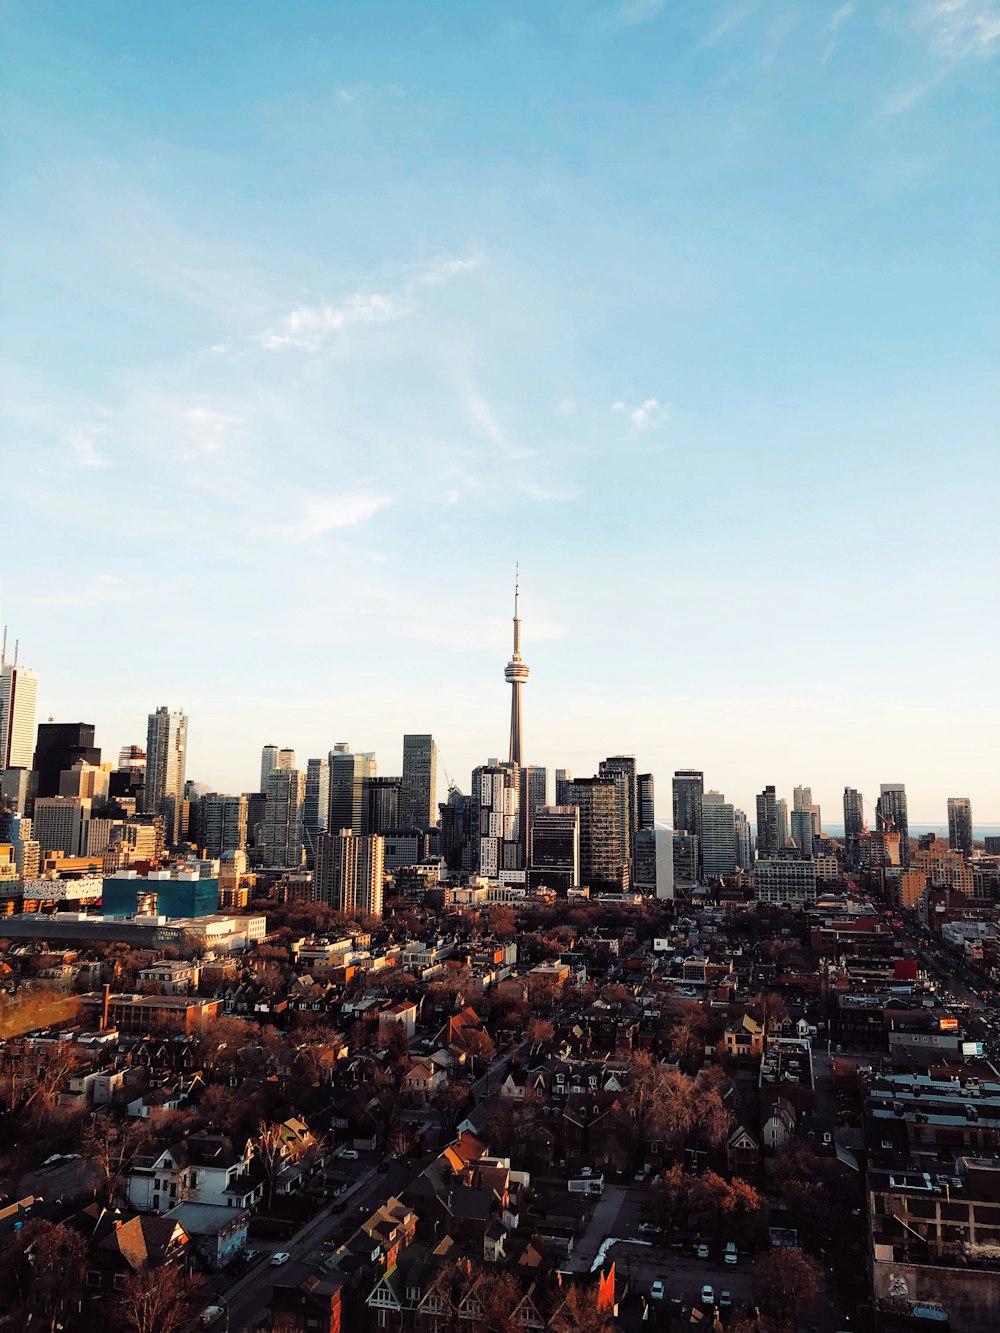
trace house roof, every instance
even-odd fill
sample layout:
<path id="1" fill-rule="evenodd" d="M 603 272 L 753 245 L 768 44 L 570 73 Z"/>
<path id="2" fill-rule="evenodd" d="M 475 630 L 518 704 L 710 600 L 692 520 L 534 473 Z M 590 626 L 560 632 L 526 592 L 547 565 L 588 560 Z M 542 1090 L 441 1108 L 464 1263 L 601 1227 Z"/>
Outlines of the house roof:
<path id="1" fill-rule="evenodd" d="M 96 1231 L 93 1243 L 95 1248 L 105 1253 L 120 1255 L 134 1272 L 149 1267 L 160 1267 L 174 1246 L 188 1244 L 188 1235 L 178 1221 L 152 1215 L 137 1216 L 123 1222 L 107 1214 L 110 1229 L 99 1239 Z"/>

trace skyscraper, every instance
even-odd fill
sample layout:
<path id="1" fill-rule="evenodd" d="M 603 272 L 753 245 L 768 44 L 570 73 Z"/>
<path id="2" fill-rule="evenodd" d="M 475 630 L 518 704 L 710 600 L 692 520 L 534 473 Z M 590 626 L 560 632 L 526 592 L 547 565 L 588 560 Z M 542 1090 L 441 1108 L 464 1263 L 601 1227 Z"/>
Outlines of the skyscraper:
<path id="1" fill-rule="evenodd" d="M 62 851 L 66 856 L 75 857 L 85 852 L 87 828 L 91 815 L 92 804 L 88 798 L 57 796 L 37 799 L 35 803 L 35 814 L 32 824 L 33 836 L 44 852 Z"/>
<path id="2" fill-rule="evenodd" d="M 904 870 L 909 868 L 910 860 L 907 803 L 904 784 L 889 783 L 880 785 L 880 794 L 876 804 L 876 824 L 879 831 L 894 831 L 900 835 L 899 851 L 900 857 L 900 864 Z"/>
<path id="3" fill-rule="evenodd" d="M 673 833 L 678 834 L 690 834 L 698 839 L 697 850 L 700 871 L 702 850 L 702 803 L 704 787 L 704 774 L 699 770 L 677 770 L 674 774 L 672 787 L 673 807 Z"/>
<path id="4" fill-rule="evenodd" d="M 518 871 L 521 861 L 521 850 L 518 838 L 519 769 L 516 765 L 491 759 L 488 764 L 473 770 L 472 785 L 473 837 L 478 838 L 478 851 L 476 868 L 481 875 L 491 879 L 498 879 L 506 872 Z"/>
<path id="5" fill-rule="evenodd" d="M 595 777 L 587 779 L 576 779 L 568 784 L 567 804 L 578 806 L 580 813 L 580 883 L 595 890 L 620 891 L 629 887 L 629 865 L 622 858 L 619 786 L 614 778 Z"/>
<path id="6" fill-rule="evenodd" d="M 403 737 L 402 789 L 398 820 L 399 825 L 432 828 L 437 820 L 437 773 L 438 753 L 436 745 L 431 734 L 410 734 Z"/>
<path id="7" fill-rule="evenodd" d="M 542 806 L 536 809 L 532 820 L 530 852 L 530 881 L 532 885 L 544 885 L 563 892 L 580 883 L 580 812 L 576 806 Z"/>
<path id="8" fill-rule="evenodd" d="M 326 829 L 334 835 L 347 828 L 358 835 L 362 834 L 363 808 L 363 784 L 365 779 L 376 776 L 376 764 L 375 755 L 370 753 L 351 753 L 346 742 L 337 744 L 329 755 L 329 809 Z"/>
<path id="9" fill-rule="evenodd" d="M 775 802 L 775 811 L 777 828 L 778 848 L 788 847 L 790 838 L 788 805 L 786 798 L 778 798 Z"/>
<path id="10" fill-rule="evenodd" d="M 750 822 L 745 812 L 739 809 L 734 809 L 734 824 L 736 844 L 736 859 L 738 868 L 747 871 L 752 871 L 754 864 L 754 856 L 753 841 Z"/>
<path id="11" fill-rule="evenodd" d="M 262 839 L 265 864 L 272 867 L 300 867 L 303 859 L 303 809 L 305 793 L 305 775 L 301 770 L 276 768 L 268 777 Z"/>
<path id="12" fill-rule="evenodd" d="M 857 870 L 860 865 L 860 839 L 865 830 L 862 795 L 857 789 L 845 787 L 843 797 L 844 839 L 844 860 L 847 868 Z"/>
<path id="13" fill-rule="evenodd" d="M 734 805 L 725 801 L 721 793 L 710 791 L 703 794 L 702 809 L 703 834 L 701 858 L 704 878 L 711 879 L 733 874 L 736 868 L 736 839 Z"/>
<path id="14" fill-rule="evenodd" d="M 566 797 L 568 785 L 573 779 L 573 775 L 572 771 L 563 768 L 559 768 L 555 770 L 554 780 L 555 790 L 555 805 L 559 806 L 567 804 Z"/>
<path id="15" fill-rule="evenodd" d="M 188 720 L 182 711 L 172 711 L 164 705 L 149 715 L 146 750 L 147 754 L 144 808 L 147 813 L 160 814 L 164 817 L 167 844 L 177 844 L 179 837 L 182 799 L 184 787 Z"/>
<path id="16" fill-rule="evenodd" d="M 756 852 L 758 858 L 768 858 L 774 856 L 784 845 L 779 823 L 778 799 L 773 785 L 767 785 L 756 798 L 757 831 L 756 838 Z"/>
<path id="17" fill-rule="evenodd" d="M 522 864 L 527 868 L 530 860 L 532 822 L 536 811 L 547 803 L 547 768 L 540 766 L 528 765 L 519 769 L 519 834 L 522 851 Z"/>
<path id="18" fill-rule="evenodd" d="M 0 668 L 0 770 L 11 768 L 31 768 L 35 734 L 35 719 L 38 679 L 36 674 L 16 664 L 4 662 Z"/>
<path id="19" fill-rule="evenodd" d="M 385 834 L 387 830 L 408 827 L 427 828 L 427 824 L 423 822 L 416 824 L 402 818 L 403 798 L 403 778 L 395 776 L 373 776 L 363 778 L 362 793 L 362 826 L 361 831 L 363 835 Z"/>
<path id="20" fill-rule="evenodd" d="M 91 723 L 39 723 L 34 765 L 37 776 L 37 795 L 44 797 L 55 796 L 59 792 L 61 772 L 71 769 L 77 761 L 100 765 L 102 751 L 94 745 L 95 729 Z"/>
<path id="21" fill-rule="evenodd" d="M 950 797 L 947 802 L 949 837 L 949 845 L 952 850 L 960 852 L 965 859 L 971 858 L 973 850 L 973 824 L 970 798 L 964 797 Z"/>
<path id="22" fill-rule="evenodd" d="M 266 793 L 267 787 L 267 781 L 270 775 L 278 766 L 278 747 L 272 744 L 268 744 L 262 747 L 260 773 L 260 791 Z"/>
<path id="23" fill-rule="evenodd" d="M 221 858 L 225 853 L 245 849 L 247 840 L 247 797 L 243 795 L 228 795 L 208 792 L 198 803 L 199 832 L 197 841 L 208 858 Z"/>
<path id="24" fill-rule="evenodd" d="M 619 795 L 619 818 L 622 858 L 631 866 L 633 837 L 639 826 L 638 807 L 638 787 L 635 758 L 631 756 L 613 756 L 600 761 L 598 776 L 612 778 L 616 783 Z"/>
<path id="25" fill-rule="evenodd" d="M 306 853 L 306 863 L 309 868 L 314 867 L 316 843 L 319 834 L 325 830 L 329 807 L 329 760 L 322 758 L 309 758 L 307 762 L 303 811 L 303 837 Z"/>
<path id="26" fill-rule="evenodd" d="M 384 840 L 380 835 L 360 836 L 346 829 L 336 834 L 323 833 L 318 840 L 314 888 L 315 898 L 348 915 L 364 914 L 378 917 L 382 916 L 384 868 Z"/>
<path id="27" fill-rule="evenodd" d="M 519 581 L 516 577 L 515 592 L 513 654 L 505 669 L 505 678 L 511 686 L 511 714 L 509 762 L 520 766 L 522 762 L 522 745 L 523 737 L 522 724 L 521 691 L 522 686 L 529 678 L 529 668 L 522 660 L 520 650 Z"/>
<path id="28" fill-rule="evenodd" d="M 820 806 L 813 802 L 811 788 L 804 785 L 800 785 L 793 788 L 793 814 L 798 811 L 810 811 L 814 817 L 813 827 L 815 836 L 819 836 L 822 832 Z"/>
<path id="29" fill-rule="evenodd" d="M 653 829 L 655 825 L 655 804 L 654 781 L 652 774 L 640 774 L 637 779 L 638 795 L 638 829 Z"/>
<path id="30" fill-rule="evenodd" d="M 261 760 L 261 783 L 260 790 L 266 793 L 267 787 L 267 779 L 274 770 L 290 771 L 296 767 L 294 750 L 286 747 L 279 750 L 276 746 L 269 744 L 262 747 Z"/>
<path id="31" fill-rule="evenodd" d="M 791 818 L 791 838 L 802 857 L 809 858 L 813 856 L 814 844 L 814 839 L 817 835 L 815 807 L 804 807 L 792 811 Z"/>

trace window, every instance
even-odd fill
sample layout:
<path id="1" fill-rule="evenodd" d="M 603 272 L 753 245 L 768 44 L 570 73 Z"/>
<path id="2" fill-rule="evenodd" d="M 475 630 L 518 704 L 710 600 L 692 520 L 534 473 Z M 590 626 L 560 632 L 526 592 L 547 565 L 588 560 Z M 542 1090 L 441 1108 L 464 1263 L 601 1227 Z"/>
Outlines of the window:
<path id="1" fill-rule="evenodd" d="M 99 1288 L 101 1285 L 101 1274 L 99 1270 L 88 1269 L 86 1275 L 86 1286 L 92 1288 Z"/>

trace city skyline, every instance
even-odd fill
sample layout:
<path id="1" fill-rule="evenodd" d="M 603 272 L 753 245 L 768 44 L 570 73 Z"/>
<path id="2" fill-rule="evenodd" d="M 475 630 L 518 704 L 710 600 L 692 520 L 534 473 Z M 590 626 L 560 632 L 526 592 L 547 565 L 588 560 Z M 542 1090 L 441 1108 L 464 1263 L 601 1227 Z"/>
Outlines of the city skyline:
<path id="1" fill-rule="evenodd" d="M 746 811 L 763 784 L 809 784 L 825 810 L 848 784 L 873 797 L 884 780 L 905 780 L 914 821 L 945 823 L 948 796 L 969 795 L 978 820 L 1000 820 L 996 521 L 968 483 L 990 475 L 996 448 L 996 94 L 1000 33 L 994 1 L 739 6 L 599 0 L 450 7 L 437 3 L 289 4 L 228 13 L 209 37 L 200 7 L 34 6 L 16 0 L 5 15 L 9 156 L 2 212 L 6 254 L 1 425 L 8 448 L 3 616 L 39 682 L 39 717 L 93 720 L 107 748 L 142 739 L 144 717 L 163 699 L 192 717 L 189 771 L 224 790 L 248 790 L 264 743 L 294 746 L 303 763 L 347 734 L 397 772 L 399 737 L 416 730 L 440 737 L 443 764 L 462 786 L 475 764 L 506 753 L 508 699 L 495 688 L 510 645 L 509 575 L 520 557 L 530 689 L 525 692 L 525 762 L 590 772 L 602 754 L 637 753 L 665 791 L 673 769 L 692 766 Z M 955 636 L 946 651 L 925 632 L 929 616 Z"/>
<path id="2" fill-rule="evenodd" d="M 744 771 L 758 774 L 749 778 L 750 788 L 745 792 L 727 780 L 725 767 L 689 769 L 681 765 L 663 768 L 648 763 L 649 747 L 640 745 L 634 750 L 608 743 L 602 746 L 582 748 L 577 741 L 574 749 L 568 745 L 538 761 L 529 752 L 524 767 L 537 766 L 547 770 L 550 803 L 556 803 L 555 769 L 567 768 L 579 778 L 596 772 L 607 754 L 628 754 L 652 774 L 660 793 L 656 824 L 671 828 L 669 814 L 673 781 L 680 774 L 694 773 L 716 797 L 721 793 L 728 803 L 745 812 L 755 829 L 757 800 L 763 785 L 774 786 L 779 800 L 797 799 L 800 792 L 807 794 L 820 809 L 823 827 L 842 829 L 844 789 L 849 788 L 862 794 L 865 818 L 871 830 L 877 826 L 876 804 L 884 789 L 900 785 L 906 789 L 906 799 L 916 812 L 909 815 L 910 824 L 939 830 L 947 837 L 953 801 L 960 800 L 971 804 L 974 829 L 1000 827 L 1000 816 L 980 810 L 972 782 L 965 783 L 972 795 L 955 796 L 962 783 L 961 771 L 943 799 L 940 814 L 914 802 L 914 791 L 920 790 L 898 771 L 889 782 L 884 776 L 864 781 L 851 779 L 829 790 L 798 769 L 788 778 L 777 776 L 772 782 L 770 770 L 758 763 L 754 769 L 743 764 Z M 441 771 L 437 781 L 439 802 L 447 799 L 447 777 L 467 794 L 471 789 L 471 774 L 489 758 L 503 761 L 503 744 L 487 745 L 466 769 L 453 763 L 453 753 L 475 755 L 467 738 L 455 747 L 441 745 L 441 731 L 390 737 L 383 722 L 375 725 L 386 743 L 379 747 L 365 741 L 365 749 L 357 752 L 358 763 L 373 754 L 383 773 L 401 773 L 405 765 L 405 740 L 429 745 L 433 757 L 428 772 Z M 193 730 L 194 746 L 192 750 L 188 733 L 189 710 L 182 704 L 174 711 L 183 717 L 186 778 L 220 794 L 239 795 L 258 790 L 241 773 L 232 753 L 209 755 L 197 745 L 197 724 Z M 276 744 L 269 742 L 261 744 L 242 736 L 239 742 L 239 753 L 250 750 L 254 757 L 247 770 L 261 774 L 271 761 L 268 752 L 273 751 L 275 764 L 280 756 L 283 765 L 295 763 L 304 776 L 307 765 L 327 757 L 336 758 L 335 750 L 344 748 L 347 742 Z M 124 734 L 114 745 L 97 744 L 105 756 L 124 750 L 131 743 Z M 207 775 L 220 772 L 232 775 L 232 782 L 214 781 Z M 101 741 L 101 724 L 92 723 L 95 743 Z M 356 730 L 353 722 L 341 720 L 341 731 Z M 171 712 L 172 704 L 158 706 L 155 713 Z M 287 727 L 279 724 L 277 730 L 287 742 Z M 505 715 L 501 705 L 499 714 L 510 722 L 510 704 Z M 146 716 L 147 729 L 152 727 L 153 711 Z M 71 724 L 58 717 L 56 723 L 68 728 Z M 51 721 L 39 709 L 39 721 Z M 78 710 L 81 717 L 88 711 L 82 705 Z M 733 772 L 733 752 L 728 772 Z M 927 801 L 926 794 L 915 799 Z M 592 734 L 606 734 L 599 729 Z"/>

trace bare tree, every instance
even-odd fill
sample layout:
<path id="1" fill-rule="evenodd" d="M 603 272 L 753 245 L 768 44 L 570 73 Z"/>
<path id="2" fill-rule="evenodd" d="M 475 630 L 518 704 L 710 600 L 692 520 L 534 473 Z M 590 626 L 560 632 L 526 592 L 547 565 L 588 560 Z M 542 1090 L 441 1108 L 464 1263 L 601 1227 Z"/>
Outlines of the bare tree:
<path id="1" fill-rule="evenodd" d="M 192 1323 L 204 1294 L 202 1280 L 181 1273 L 172 1265 L 164 1264 L 157 1267 L 143 1267 L 127 1275 L 122 1283 L 113 1316 L 115 1324 L 123 1333 L 179 1333 Z"/>
<path id="2" fill-rule="evenodd" d="M 258 1124 L 258 1133 L 253 1142 L 253 1151 L 260 1161 L 264 1170 L 266 1179 L 266 1204 L 268 1208 L 272 1207 L 278 1180 L 286 1154 L 281 1124 L 274 1122 L 262 1121 Z"/>
<path id="3" fill-rule="evenodd" d="M 151 1141 L 151 1131 L 147 1120 L 140 1118 L 130 1118 L 120 1122 L 108 1114 L 92 1118 L 81 1139 L 85 1155 L 99 1167 L 104 1179 L 104 1202 L 111 1204 L 129 1174 L 136 1158 Z"/>
<path id="4" fill-rule="evenodd" d="M 24 1245 L 31 1272 L 31 1305 L 41 1312 L 52 1333 L 59 1327 L 68 1327 L 74 1314 L 80 1310 L 80 1296 L 86 1259 L 86 1243 L 79 1233 L 66 1227 L 39 1220 L 33 1220 L 26 1223 Z"/>
<path id="5" fill-rule="evenodd" d="M 799 1249 L 791 1248 L 776 1248 L 760 1256 L 754 1266 L 755 1287 L 761 1307 L 773 1316 L 779 1328 L 790 1329 L 796 1327 L 802 1310 L 818 1295 L 822 1285 L 821 1270 L 816 1261 Z"/>

